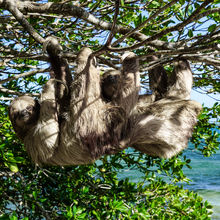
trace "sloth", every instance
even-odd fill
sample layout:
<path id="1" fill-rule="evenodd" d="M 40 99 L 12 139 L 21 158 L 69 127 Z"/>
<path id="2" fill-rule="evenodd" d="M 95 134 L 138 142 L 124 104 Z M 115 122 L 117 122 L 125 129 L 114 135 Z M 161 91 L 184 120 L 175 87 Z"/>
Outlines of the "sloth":
<path id="1" fill-rule="evenodd" d="M 145 98 L 139 98 L 138 92 L 140 87 L 139 64 L 137 56 L 131 52 L 122 55 L 122 67 L 120 71 L 110 70 L 101 80 L 99 71 L 95 64 L 95 58 L 90 48 L 82 48 L 77 56 L 76 63 L 77 65 L 73 81 L 67 62 L 61 55 L 62 48 L 56 40 L 48 39 L 46 47 L 51 65 L 51 79 L 44 85 L 39 102 L 28 96 L 17 97 L 11 104 L 9 108 L 9 116 L 15 131 L 24 144 L 27 151 L 34 163 L 38 165 L 45 164 L 62 166 L 88 164 L 92 163 L 103 155 L 114 154 L 129 146 L 149 155 L 170 158 L 186 147 L 198 114 L 202 107 L 198 103 L 188 100 L 191 87 L 186 84 L 192 81 L 184 78 L 192 74 L 186 61 L 179 61 L 167 86 L 165 94 L 162 98 L 148 103 Z M 154 82 L 156 92 L 161 82 Z M 158 77 L 160 81 L 164 77 Z"/>
<path id="2" fill-rule="evenodd" d="M 57 43 L 52 40 L 47 44 L 47 49 L 51 62 L 52 72 L 55 76 L 46 83 L 41 94 L 38 108 L 33 108 L 37 102 L 30 97 L 26 98 L 24 96 L 16 98 L 11 104 L 9 110 L 9 115 L 13 126 L 18 136 L 23 142 L 28 153 L 34 162 L 39 165 L 43 164 L 60 165 L 87 164 L 92 162 L 105 154 L 112 154 L 117 152 L 124 148 L 120 143 L 120 138 L 122 125 L 126 118 L 126 113 L 129 110 L 124 110 L 120 105 L 124 106 L 127 101 L 125 102 L 127 96 L 131 96 L 138 97 L 138 92 L 136 88 L 137 94 L 134 95 L 133 88 L 125 86 L 120 88 L 120 98 L 117 106 L 106 104 L 101 95 L 100 74 L 94 63 L 94 59 L 92 52 L 89 48 L 82 48 L 78 55 L 76 60 L 77 66 L 74 78 L 70 85 L 63 88 L 58 88 L 59 79 L 66 83 L 69 72 L 66 61 L 58 55 L 50 48 L 57 47 Z M 134 72 L 128 72 L 125 67 L 123 73 L 128 75 L 123 77 L 133 77 Z M 66 98 L 64 94 L 68 89 L 70 93 L 70 98 L 69 102 L 65 100 Z M 67 115 L 63 120 L 59 120 L 59 115 L 63 115 L 64 111 Z M 28 109 L 32 109 L 24 118 L 22 113 Z M 129 56 L 123 60 L 126 63 Z M 137 58 L 132 58 L 135 63 Z M 65 108 L 62 107 L 63 102 Z M 21 105 L 25 101 L 26 103 Z"/>
<path id="3" fill-rule="evenodd" d="M 193 78 L 190 66 L 187 60 L 181 58 L 174 63 L 174 70 L 169 78 L 168 78 L 163 66 L 160 65 L 149 72 L 150 86 L 153 92 L 153 95 L 139 95 L 138 102 L 132 113 L 128 118 L 127 123 L 123 128 L 121 137 L 123 144 L 134 148 L 137 150 L 152 156 L 158 156 L 164 158 L 169 158 L 177 154 L 188 146 L 188 141 L 192 134 L 194 125 L 196 124 L 198 114 L 201 110 L 201 105 L 194 101 L 190 101 L 190 94 L 192 87 Z M 121 85 L 120 76 L 121 72 L 114 70 L 103 73 L 102 84 L 102 89 L 105 96 L 111 104 L 114 104 L 117 94 L 118 89 Z M 158 58 L 154 56 L 151 59 L 155 60 Z M 108 93 L 104 90 L 111 91 Z M 114 79 L 112 83 L 112 78 Z"/>

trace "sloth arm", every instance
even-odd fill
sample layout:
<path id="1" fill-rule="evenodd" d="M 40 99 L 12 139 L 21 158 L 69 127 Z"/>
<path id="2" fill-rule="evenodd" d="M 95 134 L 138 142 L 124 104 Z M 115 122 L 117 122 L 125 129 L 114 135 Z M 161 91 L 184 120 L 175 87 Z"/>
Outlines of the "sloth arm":
<path id="1" fill-rule="evenodd" d="M 36 164 L 46 163 L 53 155 L 55 150 L 58 146 L 59 140 L 59 127 L 58 120 L 56 103 L 55 94 L 56 80 L 50 79 L 46 84 L 43 89 L 40 100 L 41 105 L 40 109 L 40 113 L 37 125 L 32 129 L 27 137 L 25 137 L 24 142 L 28 152 L 33 160 Z"/>

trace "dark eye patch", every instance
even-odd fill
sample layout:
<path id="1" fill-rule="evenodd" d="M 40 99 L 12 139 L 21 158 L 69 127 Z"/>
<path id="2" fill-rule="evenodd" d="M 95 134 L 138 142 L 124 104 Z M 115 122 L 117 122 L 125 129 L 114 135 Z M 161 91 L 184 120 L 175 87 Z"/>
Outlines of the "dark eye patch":
<path id="1" fill-rule="evenodd" d="M 18 111 L 14 111 L 13 114 L 13 116 L 15 119 L 19 116 L 19 112 Z"/>
<path id="2" fill-rule="evenodd" d="M 26 110 L 30 112 L 31 111 L 33 110 L 33 106 L 27 106 Z"/>

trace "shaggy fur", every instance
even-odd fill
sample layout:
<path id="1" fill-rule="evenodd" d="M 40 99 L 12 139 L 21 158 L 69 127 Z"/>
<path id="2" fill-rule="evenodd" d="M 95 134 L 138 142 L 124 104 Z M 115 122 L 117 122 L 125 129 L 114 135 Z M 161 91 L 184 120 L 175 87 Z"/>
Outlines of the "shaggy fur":
<path id="1" fill-rule="evenodd" d="M 121 72 L 118 70 L 108 70 L 102 75 L 101 88 L 101 93 L 103 97 L 103 98 L 106 102 L 110 102 L 117 97 L 117 92 L 120 86 L 120 82 Z"/>
<path id="2" fill-rule="evenodd" d="M 100 74 L 95 64 L 95 59 L 90 48 L 82 48 L 78 55 L 76 60 L 77 66 L 73 82 L 69 69 L 67 61 L 59 55 L 59 44 L 52 40 L 47 44 L 46 48 L 50 57 L 52 70 L 51 75 L 56 79 L 50 79 L 46 84 L 43 89 L 39 103 L 30 97 L 26 96 L 20 97 L 14 100 L 10 105 L 9 114 L 14 128 L 21 140 L 23 140 L 25 147 L 34 162 L 39 165 L 44 163 L 55 165 L 75 165 L 92 163 L 93 161 L 106 154 L 113 154 L 129 146 L 131 146 L 140 151 L 150 155 L 168 158 L 176 154 L 186 147 L 198 114 L 201 108 L 199 104 L 193 101 L 188 101 L 192 83 L 192 74 L 187 61 L 182 60 L 177 63 L 169 84 L 165 89 L 165 97 L 155 102 L 153 97 L 147 96 L 138 97 L 138 93 L 140 85 L 139 72 L 139 63 L 137 58 L 134 53 L 126 53 L 122 58 L 122 67 L 120 71 L 112 70 L 104 75 L 102 82 L 100 79 Z M 154 90 L 161 93 L 162 89 L 162 82 L 154 84 Z M 58 121 L 59 116 L 65 113 L 66 117 Z M 59 84 L 60 80 L 65 86 L 63 87 Z"/>
<path id="3" fill-rule="evenodd" d="M 152 101 L 156 101 L 159 100 L 164 97 L 167 91 L 168 85 L 168 78 L 166 72 L 163 67 L 162 65 L 159 65 L 154 68 L 148 71 L 149 78 L 149 82 L 150 88 L 153 94 L 152 95 Z M 149 59 L 151 60 L 149 61 L 156 61 L 159 59 L 155 56 L 151 56 Z"/>
<path id="4" fill-rule="evenodd" d="M 33 160 L 36 164 L 40 164 L 45 162 L 53 155 L 54 151 L 58 146 L 59 136 L 59 128 L 55 96 L 55 89 L 56 81 L 51 79 L 47 83 L 44 87 L 41 95 L 40 102 L 40 107 L 35 108 L 36 102 L 33 98 L 25 96 L 20 97 L 16 99 L 11 103 L 9 113 L 10 118 L 12 122 L 14 128 L 19 137 L 23 140 L 25 147 L 27 151 Z M 29 112 L 23 116 L 23 112 L 28 109 L 33 109 Z"/>
<path id="5" fill-rule="evenodd" d="M 121 137 L 121 143 L 122 145 L 134 147 L 135 149 L 152 156 L 157 156 L 165 158 L 169 158 L 175 155 L 187 147 L 188 141 L 192 134 L 195 123 L 196 125 L 197 117 L 202 108 L 200 104 L 194 101 L 189 101 L 192 84 L 192 73 L 188 61 L 183 59 L 175 62 L 174 70 L 170 78 L 168 79 L 165 71 L 161 66 L 157 67 L 149 72 L 150 83 L 153 94 L 151 95 L 140 95 L 134 110 L 132 112 L 122 130 Z M 124 84 L 118 80 L 119 81 L 114 83 L 117 84 L 119 89 Z M 109 99 L 114 100 L 117 94 L 113 94 Z M 108 78 L 110 78 L 110 72 L 108 72 Z M 157 60 L 153 56 L 152 59 Z"/>
<path id="6" fill-rule="evenodd" d="M 65 120 L 66 114 L 69 110 L 71 93 L 70 92 L 70 88 L 73 80 L 72 77 L 67 60 L 63 58 L 62 59 L 61 53 L 62 55 L 62 48 L 59 43 L 57 39 L 52 37 L 48 37 L 44 43 L 44 47 L 47 52 L 49 56 L 49 59 L 51 66 L 50 74 L 51 78 L 55 78 L 57 82 L 56 87 L 55 94 L 57 105 L 57 109 L 60 123 L 63 120 Z"/>
<path id="7" fill-rule="evenodd" d="M 174 70 L 170 78 L 169 79 L 169 85 L 167 93 L 166 92 L 165 97 L 174 99 L 178 99 L 189 100 L 192 87 L 193 79 L 193 75 L 189 64 L 187 60 L 183 59 L 180 60 L 174 63 Z"/>
<path id="8" fill-rule="evenodd" d="M 173 101 L 169 99 L 162 99 L 149 105 L 144 108 L 139 109 L 138 108 L 139 112 L 131 117 L 131 124 L 134 124 L 134 129 L 130 132 L 129 136 L 130 138 L 128 144 L 138 150 L 149 155 L 162 157 L 165 158 L 169 158 L 175 155 L 187 147 L 188 141 L 192 134 L 194 125 L 195 125 L 197 120 L 197 116 L 201 109 L 201 105 L 194 101 L 183 100 L 179 100 Z"/>
<path id="9" fill-rule="evenodd" d="M 115 70 L 110 70 L 103 74 L 102 81 L 102 93 L 105 99 L 107 96 L 107 100 L 110 101 L 112 105 L 122 107 L 125 111 L 127 116 L 130 115 L 130 114 L 136 105 L 138 101 L 138 95 L 140 88 L 139 62 L 139 61 L 135 54 L 131 52 L 127 53 L 125 53 L 122 57 L 122 66 L 121 71 Z"/>
<path id="10" fill-rule="evenodd" d="M 94 65 L 94 59 L 90 56 L 92 52 L 89 48 L 83 48 L 79 53 L 77 59 L 77 67 L 74 81 L 71 86 L 71 92 L 70 109 L 66 118 L 58 124 L 58 117 L 59 110 L 56 105 L 56 80 L 49 80 L 45 86 L 41 96 L 39 116 L 34 119 L 35 124 L 31 125 L 27 132 L 24 133 L 23 127 L 16 123 L 13 124 L 16 131 L 23 134 L 24 138 L 24 143 L 27 150 L 32 159 L 36 164 L 40 164 L 44 163 L 58 165 L 87 164 L 92 162 L 104 154 L 110 154 L 118 152 L 120 149 L 119 143 L 120 133 L 120 129 L 125 117 L 125 113 L 123 109 L 117 106 L 112 106 L 104 102 L 101 97 L 100 78 L 100 74 Z M 10 111 L 13 118 L 13 113 L 12 108 L 17 110 L 18 106 L 14 101 L 10 107 Z M 23 98 L 19 97 L 16 102 L 23 102 Z M 28 103 L 32 105 L 32 100 Z"/>

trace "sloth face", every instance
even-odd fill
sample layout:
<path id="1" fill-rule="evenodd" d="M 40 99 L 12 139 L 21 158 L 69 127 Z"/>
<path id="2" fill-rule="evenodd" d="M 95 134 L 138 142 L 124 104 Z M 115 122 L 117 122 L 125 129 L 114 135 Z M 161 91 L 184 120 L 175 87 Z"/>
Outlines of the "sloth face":
<path id="1" fill-rule="evenodd" d="M 9 108 L 9 114 L 10 120 L 11 120 L 14 127 L 18 127 L 22 129 L 23 126 L 26 126 L 34 123 L 38 119 L 39 111 L 39 105 L 37 101 L 32 98 L 28 96 L 22 96 L 17 98 L 11 103 L 11 104 Z"/>
<path id="2" fill-rule="evenodd" d="M 102 90 L 102 94 L 105 100 L 108 101 L 112 101 L 112 99 L 117 95 L 118 85 L 119 87 L 120 75 L 120 71 L 115 70 L 111 70 L 103 74 L 102 79 L 102 84 L 101 86 Z"/>

